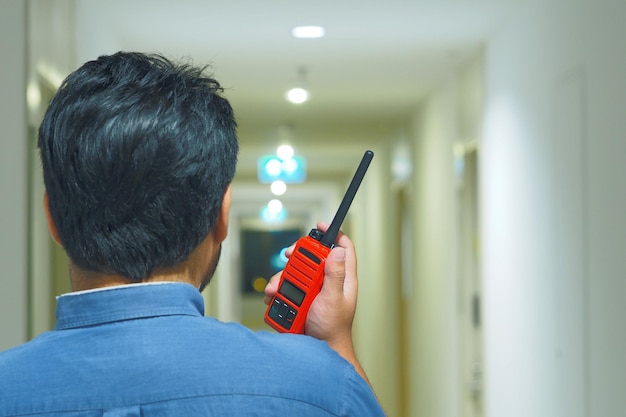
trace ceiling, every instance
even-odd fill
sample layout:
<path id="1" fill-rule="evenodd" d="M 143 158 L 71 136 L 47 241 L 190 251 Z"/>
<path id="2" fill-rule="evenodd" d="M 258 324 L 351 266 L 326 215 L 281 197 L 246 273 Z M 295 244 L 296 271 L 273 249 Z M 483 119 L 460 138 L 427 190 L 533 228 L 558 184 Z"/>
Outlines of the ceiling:
<path id="1" fill-rule="evenodd" d="M 415 110 L 421 98 L 467 58 L 477 53 L 487 38 L 493 35 L 516 9 L 517 0 L 378 0 L 323 0 L 311 1 L 289 0 L 77 0 L 77 17 L 78 61 L 82 62 L 118 50 L 137 50 L 163 53 L 176 59 L 189 58 L 196 64 L 210 64 L 215 77 L 222 83 L 237 115 L 243 149 L 273 146 L 283 139 L 307 149 L 314 161 L 317 148 L 319 166 L 326 160 L 323 136 L 337 144 L 337 137 L 346 138 L 343 149 L 334 145 L 334 154 L 342 154 L 361 136 L 366 141 L 394 126 L 402 125 Z M 284 94 L 297 80 L 300 67 L 306 70 L 304 81 L 311 93 L 311 100 L 301 105 L 292 105 L 285 100 Z M 320 39 L 296 39 L 291 36 L 291 28 L 299 25 L 320 25 L 326 28 L 326 36 Z M 318 164 L 308 163 L 313 171 Z M 251 157 L 245 151 L 242 158 Z"/>

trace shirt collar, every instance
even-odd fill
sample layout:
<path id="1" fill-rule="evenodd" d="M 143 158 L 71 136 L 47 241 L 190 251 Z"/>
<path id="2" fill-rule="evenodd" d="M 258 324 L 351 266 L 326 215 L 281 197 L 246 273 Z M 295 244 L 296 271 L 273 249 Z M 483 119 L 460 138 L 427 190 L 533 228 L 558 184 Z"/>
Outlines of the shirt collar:
<path id="1" fill-rule="evenodd" d="M 56 321 L 55 330 L 59 330 L 90 326 L 118 321 L 168 315 L 181 315 L 204 316 L 204 301 L 199 291 L 191 285 L 183 283 L 160 283 L 147 285 L 139 284 L 125 285 L 65 294 L 57 298 Z"/>
<path id="2" fill-rule="evenodd" d="M 153 282 L 143 282 L 130 284 L 116 285 L 104 287 L 95 288 L 84 290 L 69 292 L 56 297 L 58 301 L 60 297 L 72 296 L 103 291 L 118 289 L 130 287 L 135 287 L 153 285 L 165 285 L 174 284 L 178 282 L 166 281 L 155 281 Z"/>

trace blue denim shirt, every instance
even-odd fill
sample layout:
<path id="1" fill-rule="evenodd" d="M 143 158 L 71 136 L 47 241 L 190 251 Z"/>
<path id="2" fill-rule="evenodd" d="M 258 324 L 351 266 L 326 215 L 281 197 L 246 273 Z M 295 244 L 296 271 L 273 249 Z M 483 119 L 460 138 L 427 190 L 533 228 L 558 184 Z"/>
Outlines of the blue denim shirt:
<path id="1" fill-rule="evenodd" d="M 0 416 L 170 416 L 384 416 L 368 385 L 355 371 L 353 367 L 322 342 L 306 336 L 253 332 L 238 324 L 228 324 L 203 316 L 203 300 L 196 288 L 186 284 L 163 284 L 159 285 L 135 285 L 61 296 L 57 303 L 57 321 L 55 329 L 13 349 L 0 353 Z"/>

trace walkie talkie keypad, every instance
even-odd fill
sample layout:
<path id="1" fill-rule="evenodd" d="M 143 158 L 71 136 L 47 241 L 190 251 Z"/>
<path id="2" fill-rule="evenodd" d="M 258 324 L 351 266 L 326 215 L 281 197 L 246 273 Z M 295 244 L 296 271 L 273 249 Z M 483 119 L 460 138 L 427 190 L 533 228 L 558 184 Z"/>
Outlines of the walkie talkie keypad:
<path id="1" fill-rule="evenodd" d="M 288 331 L 291 327 L 298 312 L 283 301 L 276 297 L 273 302 L 268 315 L 276 322 Z"/>

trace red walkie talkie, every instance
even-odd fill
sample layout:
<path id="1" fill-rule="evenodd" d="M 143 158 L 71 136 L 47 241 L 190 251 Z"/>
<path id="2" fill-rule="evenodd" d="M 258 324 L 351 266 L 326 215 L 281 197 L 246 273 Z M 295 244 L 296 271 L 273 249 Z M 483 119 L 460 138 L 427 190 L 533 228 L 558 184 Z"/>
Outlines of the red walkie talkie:
<path id="1" fill-rule="evenodd" d="M 332 248 L 342 223 L 374 155 L 372 151 L 368 150 L 363 157 L 333 220 L 325 233 L 317 229 L 312 229 L 308 236 L 300 238 L 297 242 L 290 258 L 281 275 L 277 292 L 269 304 L 264 318 L 266 323 L 279 332 L 304 333 L 307 314 L 312 303 L 321 290 L 324 278 L 325 261 Z"/>

